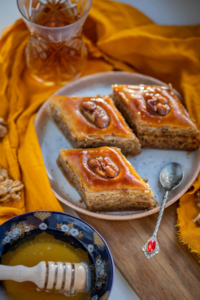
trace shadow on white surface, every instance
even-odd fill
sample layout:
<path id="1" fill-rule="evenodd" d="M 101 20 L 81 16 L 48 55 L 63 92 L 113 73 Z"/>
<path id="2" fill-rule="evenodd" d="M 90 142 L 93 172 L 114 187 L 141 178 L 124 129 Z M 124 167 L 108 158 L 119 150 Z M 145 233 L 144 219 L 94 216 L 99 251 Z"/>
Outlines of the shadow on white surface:
<path id="1" fill-rule="evenodd" d="M 112 291 L 109 300 L 114 300 L 118 299 L 123 300 L 138 300 L 140 299 L 133 290 L 116 267 L 115 268 L 115 278 Z"/>
<path id="2" fill-rule="evenodd" d="M 0 288 L 0 300 L 10 300 L 10 298 L 6 293 L 5 291 Z"/>

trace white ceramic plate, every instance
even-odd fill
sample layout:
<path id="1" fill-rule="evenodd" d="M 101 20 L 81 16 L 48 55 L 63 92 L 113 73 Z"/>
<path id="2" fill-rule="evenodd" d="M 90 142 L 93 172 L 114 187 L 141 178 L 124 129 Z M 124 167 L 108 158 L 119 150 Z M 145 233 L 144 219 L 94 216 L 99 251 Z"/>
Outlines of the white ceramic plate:
<path id="1" fill-rule="evenodd" d="M 139 218 L 153 214 L 159 210 L 164 191 L 159 182 L 159 174 L 161 169 L 169 162 L 177 162 L 182 165 L 184 172 L 184 179 L 181 185 L 175 190 L 171 192 L 169 197 L 168 206 L 176 201 L 186 192 L 197 176 L 200 169 L 200 150 L 193 151 L 189 154 L 185 151 L 164 150 L 144 149 L 141 154 L 131 158 L 129 160 L 140 176 L 148 179 L 148 183 L 154 194 L 158 203 L 157 207 L 149 211 L 140 211 L 105 213 L 96 213 L 86 210 L 85 204 L 79 202 L 80 196 L 74 187 L 67 181 L 58 167 L 56 161 L 60 149 L 69 149 L 73 148 L 49 117 L 48 102 L 47 100 L 39 110 L 35 120 L 35 127 L 38 138 L 51 187 L 55 195 L 60 201 L 79 212 L 101 219 L 114 220 L 126 220 Z M 131 84 L 162 85 L 166 84 L 153 78 L 139 74 L 128 73 L 124 72 L 106 72 L 85 77 L 73 82 L 59 90 L 56 94 L 61 95 L 88 96 L 104 95 L 112 93 L 111 84 Z"/>

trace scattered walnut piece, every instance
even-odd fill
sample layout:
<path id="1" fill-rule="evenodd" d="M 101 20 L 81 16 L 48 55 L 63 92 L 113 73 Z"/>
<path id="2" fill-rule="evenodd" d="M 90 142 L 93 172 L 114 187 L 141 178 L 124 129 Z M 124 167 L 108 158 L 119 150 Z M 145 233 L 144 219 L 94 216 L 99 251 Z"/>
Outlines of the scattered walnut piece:
<path id="1" fill-rule="evenodd" d="M 148 183 L 148 179 L 147 178 L 143 178 L 143 181 L 146 183 Z"/>
<path id="2" fill-rule="evenodd" d="M 109 122 L 110 121 L 108 116 L 104 109 L 100 106 L 91 101 L 83 101 L 81 104 L 81 110 L 84 116 L 90 120 L 88 121 L 90 121 L 98 127 L 100 128 L 104 128 L 108 126 Z"/>
<path id="3" fill-rule="evenodd" d="M 200 212 L 195 219 L 193 221 L 196 225 L 200 226 Z"/>
<path id="4" fill-rule="evenodd" d="M 200 189 L 198 189 L 195 193 L 196 199 L 195 199 L 197 203 L 197 204 L 200 208 Z M 200 226 L 200 212 L 194 220 L 192 221 L 197 224 L 196 225 Z"/>
<path id="5" fill-rule="evenodd" d="M 171 83 L 170 84 L 169 82 L 168 87 L 171 92 L 173 89 L 173 87 Z"/>
<path id="6" fill-rule="evenodd" d="M 6 180 L 4 179 L 8 179 L 9 178 L 8 173 L 9 172 L 5 169 L 3 169 L 0 165 L 0 182 Z"/>
<path id="7" fill-rule="evenodd" d="M 197 190 L 195 194 L 196 198 L 197 205 L 200 207 L 200 189 L 198 190 Z"/>
<path id="8" fill-rule="evenodd" d="M 89 159 L 88 164 L 96 173 L 106 178 L 115 178 L 119 173 L 119 169 L 109 158 L 105 157 L 106 158 L 100 157 L 94 157 Z"/>
<path id="9" fill-rule="evenodd" d="M 168 104 L 168 100 L 164 97 L 157 93 L 150 93 L 148 92 L 144 94 L 144 99 L 145 99 L 148 111 L 152 114 L 160 116 L 164 116 L 168 114 L 170 110 L 170 108 Z"/>
<path id="10" fill-rule="evenodd" d="M 0 138 L 3 138 L 7 133 L 7 124 L 2 117 L 1 119 L 0 117 Z"/>
<path id="11" fill-rule="evenodd" d="M 21 200 L 21 191 L 24 187 L 24 185 L 18 180 L 15 181 L 9 178 L 8 173 L 9 172 L 1 167 L 0 168 L 0 203 L 5 203 L 11 200 L 11 199 L 19 201 Z"/>

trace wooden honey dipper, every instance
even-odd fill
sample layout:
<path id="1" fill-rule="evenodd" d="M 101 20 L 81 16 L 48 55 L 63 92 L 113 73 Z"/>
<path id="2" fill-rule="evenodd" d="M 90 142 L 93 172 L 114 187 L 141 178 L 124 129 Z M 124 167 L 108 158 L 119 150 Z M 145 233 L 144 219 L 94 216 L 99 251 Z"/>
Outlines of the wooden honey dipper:
<path id="1" fill-rule="evenodd" d="M 0 280 L 11 280 L 19 282 L 30 281 L 34 283 L 41 289 L 45 289 L 50 290 L 54 289 L 58 291 L 63 291 L 72 294 L 76 292 L 86 292 L 90 290 L 91 284 L 91 275 L 90 270 L 87 263 L 78 263 L 48 262 L 47 265 L 44 261 L 33 267 L 26 267 L 21 265 L 15 266 L 10 266 L 0 265 Z"/>

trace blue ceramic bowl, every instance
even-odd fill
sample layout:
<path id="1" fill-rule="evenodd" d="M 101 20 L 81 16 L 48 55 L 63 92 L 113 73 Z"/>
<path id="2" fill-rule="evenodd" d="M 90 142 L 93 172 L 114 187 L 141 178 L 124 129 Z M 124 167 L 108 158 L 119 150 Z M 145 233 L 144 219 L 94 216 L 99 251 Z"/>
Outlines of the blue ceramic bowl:
<path id="1" fill-rule="evenodd" d="M 15 250 L 18 246 L 27 241 L 34 238 L 39 234 L 45 232 L 54 236 L 54 238 L 59 239 L 73 245 L 76 248 L 81 248 L 89 253 L 90 267 L 94 269 L 94 274 L 92 282 L 92 291 L 91 300 L 108 300 L 112 287 L 114 276 L 114 263 L 109 249 L 105 241 L 95 229 L 85 222 L 75 217 L 65 213 L 46 211 L 37 211 L 20 215 L 9 220 L 0 226 L 0 257 L 10 251 Z"/>

